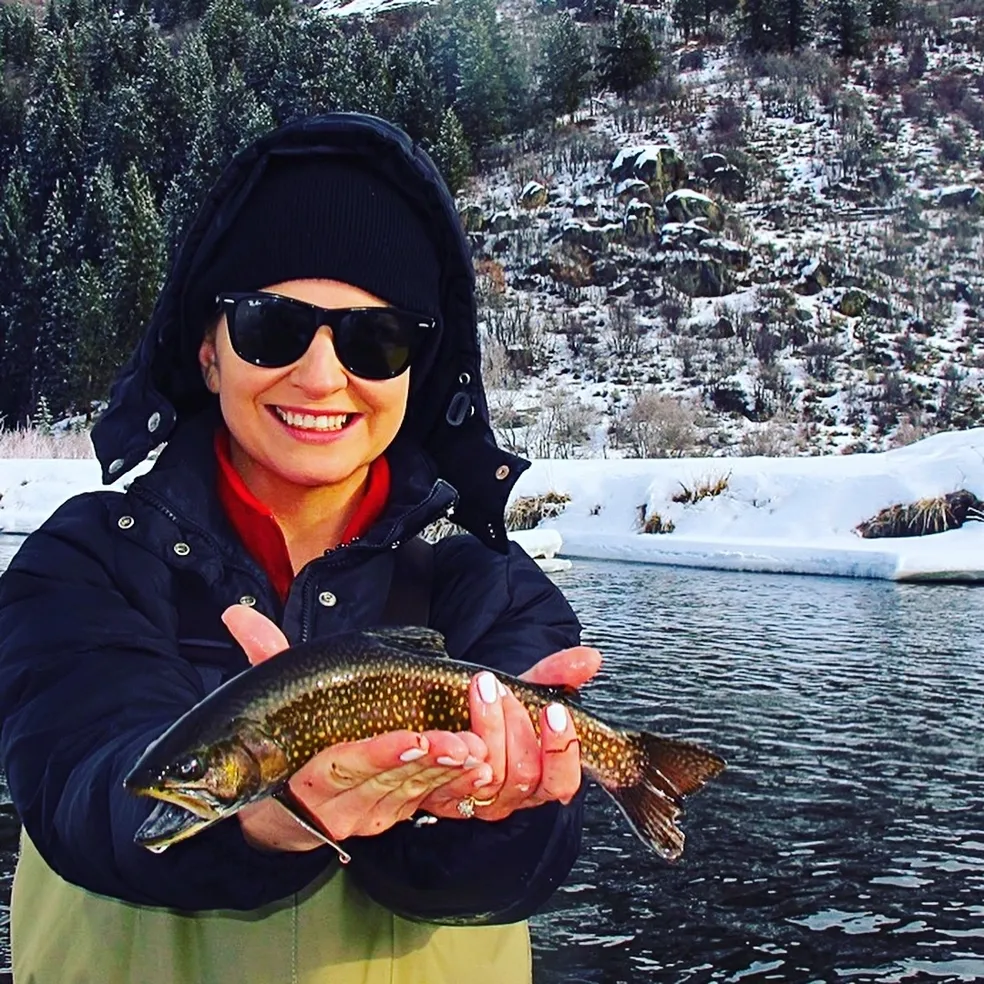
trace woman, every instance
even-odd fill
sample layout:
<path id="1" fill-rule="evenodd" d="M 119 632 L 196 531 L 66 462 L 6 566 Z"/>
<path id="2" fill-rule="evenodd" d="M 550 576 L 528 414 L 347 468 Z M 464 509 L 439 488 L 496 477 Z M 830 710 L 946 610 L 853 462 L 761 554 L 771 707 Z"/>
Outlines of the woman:
<path id="1" fill-rule="evenodd" d="M 544 902 L 575 862 L 580 836 L 578 744 L 568 714 L 553 704 L 540 721 L 541 744 L 522 706 L 486 672 L 471 681 L 471 732 L 397 732 L 325 750 L 293 777 L 290 788 L 315 826 L 352 856 L 344 870 L 335 851 L 271 799 L 155 856 L 132 841 L 152 804 L 123 790 L 122 778 L 149 742 L 223 680 L 294 642 L 372 625 L 412 612 L 444 634 L 450 655 L 541 682 L 578 686 L 598 669 L 598 653 L 578 646 L 578 622 L 553 585 L 504 537 L 503 504 L 525 463 L 498 450 L 491 435 L 481 383 L 471 264 L 452 200 L 428 158 L 398 130 L 372 117 L 338 113 L 285 126 L 243 151 L 223 173 L 182 244 L 142 344 L 121 374 L 93 437 L 106 482 L 118 479 L 166 440 L 153 468 L 123 493 L 101 492 L 74 497 L 27 541 L 0 582 L 0 752 L 25 833 L 14 889 L 12 923 L 15 980 L 29 982 L 119 981 L 490 982 L 529 980 L 531 962 L 524 920 Z M 442 540 L 424 560 L 405 547 L 430 521 L 452 512 L 474 535 Z"/>

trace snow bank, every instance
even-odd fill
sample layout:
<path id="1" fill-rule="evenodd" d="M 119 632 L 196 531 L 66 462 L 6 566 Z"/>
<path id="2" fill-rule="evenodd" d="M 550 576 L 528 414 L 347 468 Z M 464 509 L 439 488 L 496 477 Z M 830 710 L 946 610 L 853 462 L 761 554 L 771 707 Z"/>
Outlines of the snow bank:
<path id="1" fill-rule="evenodd" d="M 562 515 L 544 522 L 539 529 L 510 535 L 546 565 L 562 563 L 557 556 L 611 559 L 698 567 L 907 580 L 951 580 L 984 581 L 984 523 L 969 523 L 961 529 L 919 538 L 863 540 L 852 531 L 856 525 L 886 507 L 965 488 L 984 499 L 984 428 L 936 435 L 904 448 L 883 453 L 803 458 L 706 458 L 643 460 L 540 460 L 518 481 L 513 497 L 555 491 L 569 494 L 572 501 Z M 37 527 L 63 501 L 78 492 L 101 488 L 98 466 L 93 460 L 31 460 L 0 460 L 0 532 L 27 533 Z M 728 485 L 720 495 L 694 503 L 673 502 L 673 495 L 724 479 Z M 670 534 L 638 533 L 641 517 L 656 513 L 675 526 Z M 123 488 L 126 478 L 112 488 Z"/>

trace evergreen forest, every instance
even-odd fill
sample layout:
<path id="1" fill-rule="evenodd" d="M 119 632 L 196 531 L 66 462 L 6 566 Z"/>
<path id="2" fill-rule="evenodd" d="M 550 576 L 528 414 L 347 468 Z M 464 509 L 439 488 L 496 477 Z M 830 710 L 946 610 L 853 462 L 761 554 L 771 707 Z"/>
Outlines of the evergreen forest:
<path id="1" fill-rule="evenodd" d="M 616 6 L 612 0 L 541 0 L 538 37 L 524 36 L 491 0 L 448 0 L 438 5 L 405 9 L 372 20 L 338 17 L 286 0 L 86 0 L 49 0 L 44 8 L 8 2 L 0 8 L 0 422 L 11 428 L 44 413 L 92 415 L 148 321 L 174 247 L 203 195 L 237 148 L 277 124 L 309 114 L 342 109 L 372 112 L 396 121 L 427 148 L 456 191 L 506 135 L 548 129 L 601 89 L 625 97 L 673 68 L 660 64 L 659 33 L 669 28 L 684 36 L 725 30 L 743 46 L 769 52 L 822 43 L 847 56 L 863 50 L 870 29 L 899 16 L 894 0 L 744 0 L 675 0 L 667 10 Z"/>

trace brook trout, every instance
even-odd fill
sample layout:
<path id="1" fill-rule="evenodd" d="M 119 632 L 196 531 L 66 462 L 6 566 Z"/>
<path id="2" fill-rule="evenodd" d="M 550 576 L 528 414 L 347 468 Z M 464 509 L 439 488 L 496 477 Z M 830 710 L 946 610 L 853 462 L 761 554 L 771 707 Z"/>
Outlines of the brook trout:
<path id="1" fill-rule="evenodd" d="M 485 668 L 448 658 L 441 634 L 423 627 L 370 629 L 294 646 L 230 679 L 181 717 L 143 753 L 123 783 L 130 792 L 162 801 L 135 835 L 136 842 L 157 852 L 266 797 L 275 796 L 296 812 L 284 797 L 287 780 L 319 751 L 338 743 L 364 739 L 396 729 L 466 731 L 470 725 L 468 690 L 472 676 Z M 569 701 L 565 689 L 532 684 L 502 673 L 493 673 L 525 706 L 537 731 L 542 708 L 552 702 L 562 703 L 571 715 L 579 738 L 582 770 L 613 798 L 642 842 L 670 861 L 681 855 L 685 836 L 675 822 L 681 813 L 680 801 L 724 769 L 724 760 L 696 744 L 643 732 L 617 730 Z"/>

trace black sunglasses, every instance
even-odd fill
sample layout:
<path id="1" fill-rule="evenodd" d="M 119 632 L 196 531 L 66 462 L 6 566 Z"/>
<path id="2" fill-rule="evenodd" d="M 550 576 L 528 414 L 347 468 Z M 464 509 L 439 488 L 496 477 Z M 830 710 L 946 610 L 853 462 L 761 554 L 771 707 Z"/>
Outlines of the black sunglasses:
<path id="1" fill-rule="evenodd" d="M 307 350 L 320 327 L 327 324 L 332 330 L 332 340 L 337 357 L 346 370 L 363 379 L 380 380 L 395 378 L 406 371 L 426 334 L 437 326 L 434 319 L 400 309 L 385 307 L 327 309 L 285 296 L 262 292 L 219 294 L 216 300 L 227 321 L 231 345 L 238 356 L 253 365 L 268 368 L 283 368 L 299 360 Z"/>

